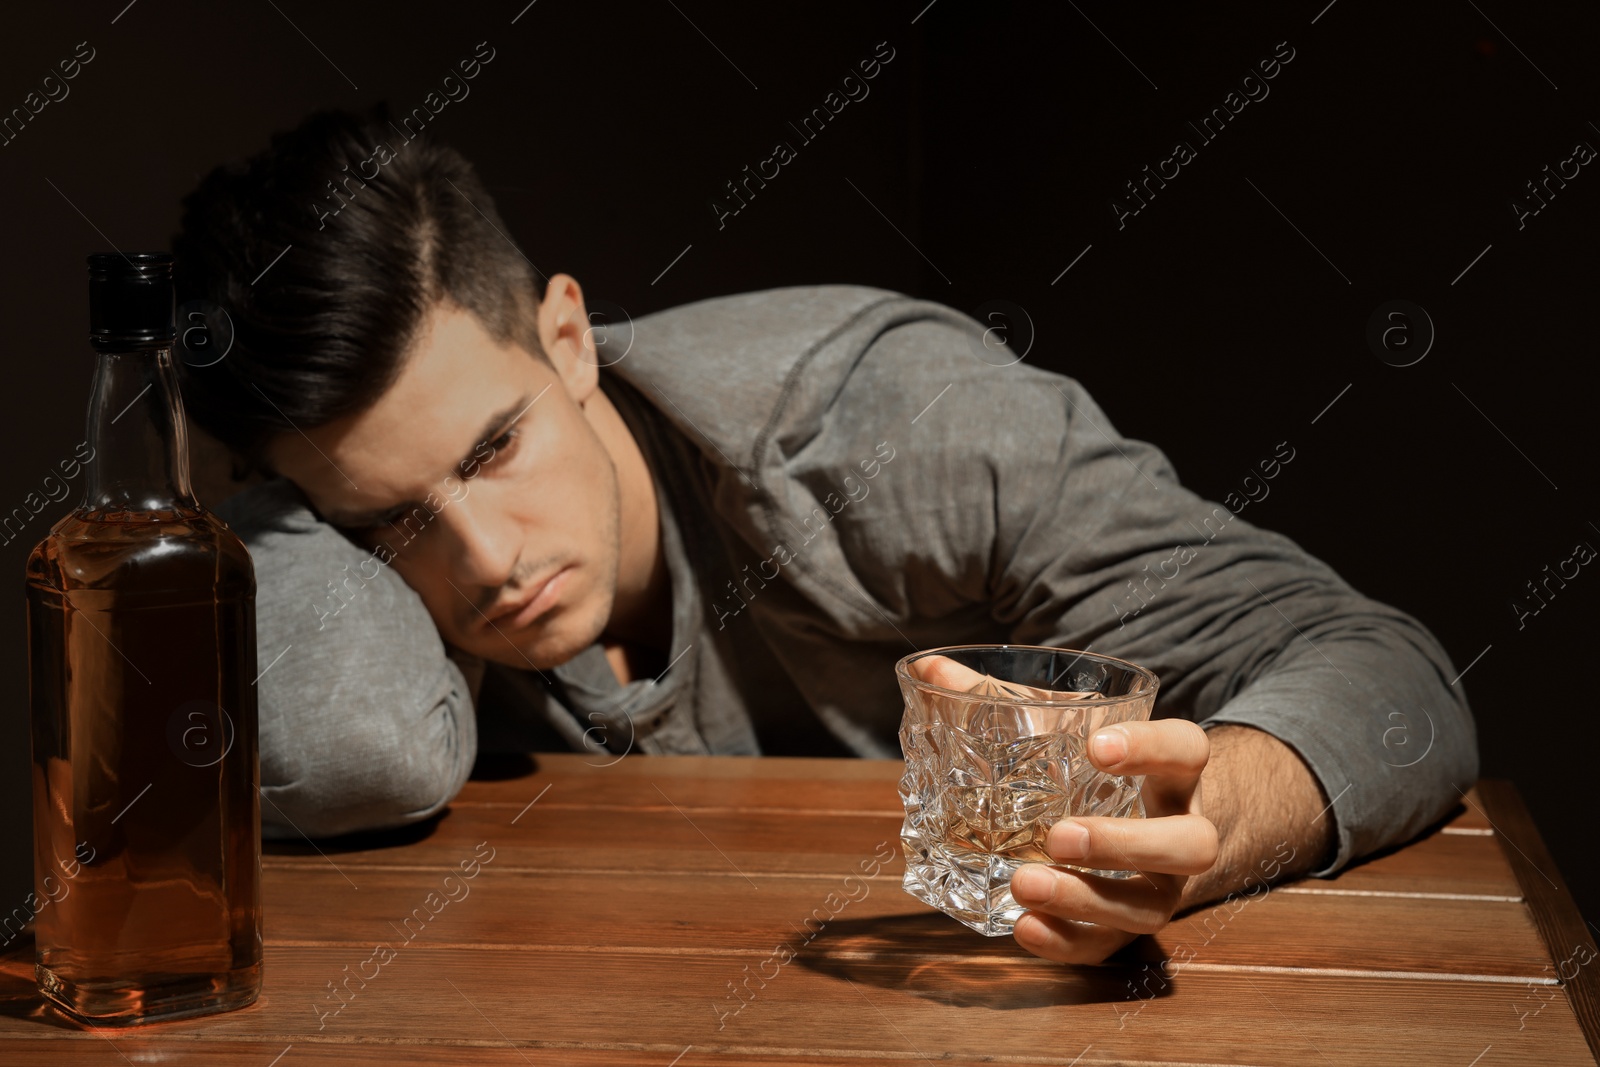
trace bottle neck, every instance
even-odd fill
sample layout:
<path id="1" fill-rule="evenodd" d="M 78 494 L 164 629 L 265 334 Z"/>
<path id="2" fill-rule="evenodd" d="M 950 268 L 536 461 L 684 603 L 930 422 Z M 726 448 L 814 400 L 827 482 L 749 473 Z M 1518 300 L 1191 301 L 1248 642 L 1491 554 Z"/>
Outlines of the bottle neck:
<path id="1" fill-rule="evenodd" d="M 186 428 L 169 344 L 98 349 L 97 366 L 88 412 L 87 433 L 94 461 L 87 468 L 86 496 L 81 508 L 93 511 L 132 512 L 191 510 L 199 507 L 191 489 Z"/>

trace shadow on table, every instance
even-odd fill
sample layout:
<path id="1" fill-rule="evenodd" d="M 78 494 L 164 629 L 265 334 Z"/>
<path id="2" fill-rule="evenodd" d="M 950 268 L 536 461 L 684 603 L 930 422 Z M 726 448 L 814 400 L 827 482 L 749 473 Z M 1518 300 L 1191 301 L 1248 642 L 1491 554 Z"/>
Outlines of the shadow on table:
<path id="1" fill-rule="evenodd" d="M 263 840 L 262 845 L 263 856 L 317 856 L 386 849 L 413 844 L 425 840 L 434 833 L 444 812 L 441 813 L 410 825 L 391 829 L 354 832 L 333 837 L 311 839 L 303 838 Z"/>
<path id="2" fill-rule="evenodd" d="M 35 974 L 35 942 L 31 929 L 9 944 L 0 955 L 0 1017 L 31 1020 L 41 1026 L 59 1030 L 91 1030 L 95 1028 L 68 1017 L 46 1001 L 37 988 Z"/>
<path id="3" fill-rule="evenodd" d="M 538 764 L 533 754 L 526 752 L 491 752 L 479 751 L 470 774 L 470 779 L 476 781 L 497 781 L 517 779 L 533 775 L 538 769 Z"/>
<path id="4" fill-rule="evenodd" d="M 37 990 L 34 967 L 35 959 L 35 944 L 31 929 L 21 934 L 0 953 L 0 1015 L 15 1018 L 26 1018 L 40 1015 L 44 1010 L 43 998 Z"/>
<path id="5" fill-rule="evenodd" d="M 820 974 L 909 993 L 950 1006 L 1014 1009 L 1057 1005 L 1127 1001 L 1135 996 L 1134 983 L 1163 957 L 1152 938 L 1141 936 L 1098 966 L 1061 965 L 1033 956 L 1008 937 L 986 938 L 943 914 L 921 914 L 834 920 L 797 951 L 794 962 Z M 1143 997 L 1172 995 L 1176 981 L 1165 981 L 1157 991 L 1136 994 Z"/>

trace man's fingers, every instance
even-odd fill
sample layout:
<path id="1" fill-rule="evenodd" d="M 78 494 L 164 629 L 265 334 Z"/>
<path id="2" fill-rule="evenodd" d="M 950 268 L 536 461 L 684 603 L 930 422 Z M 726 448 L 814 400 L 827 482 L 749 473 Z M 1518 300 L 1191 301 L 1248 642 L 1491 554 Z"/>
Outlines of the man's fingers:
<path id="1" fill-rule="evenodd" d="M 964 693 L 974 688 L 982 680 L 983 675 L 942 654 L 914 659 L 908 666 L 911 674 L 923 682 Z"/>
<path id="2" fill-rule="evenodd" d="M 913 660 L 908 666 L 909 673 L 918 680 L 963 693 L 973 693 L 985 680 L 999 690 L 998 698 L 1013 697 L 1018 699 L 1054 703 L 1067 703 L 1101 695 L 1092 691 L 1073 691 L 1032 686 L 1004 680 L 979 672 L 943 655 L 932 655 Z"/>
<path id="3" fill-rule="evenodd" d="M 1050 827 L 1045 848 L 1057 862 L 1098 869 L 1131 870 L 1177 875 L 1193 875 L 1205 872 L 1215 864 L 1220 849 L 1216 825 L 1200 814 L 1182 814 L 1145 819 L 1096 816 L 1082 816 L 1062 820 Z"/>
<path id="4" fill-rule="evenodd" d="M 1139 935 L 1110 927 L 1070 921 L 1030 911 L 1018 918 L 1013 931 L 1014 938 L 1023 948 L 1037 956 L 1058 962 L 1073 964 L 1098 964 Z"/>
<path id="5" fill-rule="evenodd" d="M 933 655 L 914 660 L 909 666 L 910 673 L 921 681 L 963 693 L 977 693 L 994 694 L 993 700 L 1010 698 L 1047 701 L 1067 699 L 1059 693 L 1007 681 L 975 670 L 944 655 Z"/>
<path id="6" fill-rule="evenodd" d="M 1195 722 L 1178 718 L 1136 720 L 1113 724 L 1094 731 L 1088 745 L 1088 757 L 1096 768 L 1122 775 L 1150 775 L 1172 779 L 1167 788 L 1193 787 L 1209 759 L 1210 741 L 1203 728 Z"/>
<path id="7" fill-rule="evenodd" d="M 1155 933 L 1167 926 L 1181 891 L 1181 880 L 1162 874 L 1146 874 L 1127 879 L 1115 879 L 1073 871 L 1061 871 L 1039 864 L 1027 864 L 1016 871 L 1011 882 L 1012 894 L 1017 903 L 1031 910 L 1065 920 L 1094 923 L 1136 933 Z"/>

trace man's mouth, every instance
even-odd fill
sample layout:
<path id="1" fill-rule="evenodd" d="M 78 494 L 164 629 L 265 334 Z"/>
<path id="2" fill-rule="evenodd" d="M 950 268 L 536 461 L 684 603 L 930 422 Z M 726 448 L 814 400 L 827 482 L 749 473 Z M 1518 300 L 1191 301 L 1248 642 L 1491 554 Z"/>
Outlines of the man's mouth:
<path id="1" fill-rule="evenodd" d="M 484 626 L 522 628 L 555 605 L 566 583 L 566 578 L 572 567 L 568 564 L 560 567 L 531 586 L 526 596 L 497 605 L 484 613 Z"/>

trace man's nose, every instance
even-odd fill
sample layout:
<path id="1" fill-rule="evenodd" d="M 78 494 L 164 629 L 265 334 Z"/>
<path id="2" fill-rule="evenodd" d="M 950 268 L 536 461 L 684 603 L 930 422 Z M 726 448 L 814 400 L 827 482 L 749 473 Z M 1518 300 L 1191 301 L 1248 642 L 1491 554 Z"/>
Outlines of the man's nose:
<path id="1" fill-rule="evenodd" d="M 506 584 L 512 575 L 522 552 L 522 531 L 514 517 L 497 504 L 494 493 L 487 491 L 488 486 L 476 486 L 474 491 L 448 503 L 439 516 L 449 533 L 452 568 L 462 583 L 495 589 Z"/>

